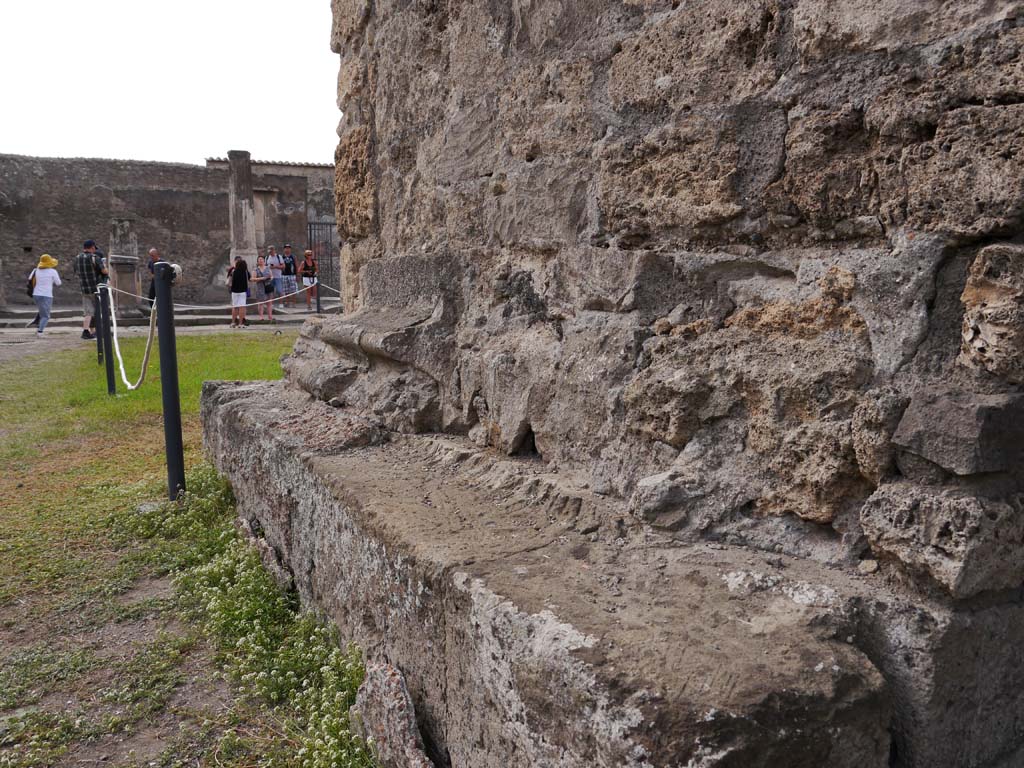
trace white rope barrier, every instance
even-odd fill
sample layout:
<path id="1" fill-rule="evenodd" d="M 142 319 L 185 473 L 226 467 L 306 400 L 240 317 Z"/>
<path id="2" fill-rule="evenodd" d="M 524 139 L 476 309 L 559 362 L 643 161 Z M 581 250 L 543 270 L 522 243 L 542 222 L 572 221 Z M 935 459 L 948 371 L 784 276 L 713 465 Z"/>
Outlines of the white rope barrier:
<path id="1" fill-rule="evenodd" d="M 112 345 L 118 362 L 121 379 L 130 392 L 139 388 L 145 380 L 156 333 L 157 312 L 155 303 L 151 304 L 149 329 L 139 378 L 134 384 L 129 381 L 119 343 L 117 321 L 117 313 L 113 293 L 117 293 L 140 300 L 151 301 L 147 298 L 108 285 L 107 295 L 110 309 Z M 249 303 L 243 306 L 256 306 L 303 293 L 315 286 L 327 289 L 341 296 L 341 291 L 337 288 L 318 282 L 312 286 L 306 286 L 292 293 L 259 302 Z M 234 305 L 198 305 L 174 304 L 174 308 L 191 309 L 232 309 Z"/>
<path id="2" fill-rule="evenodd" d="M 133 384 L 128 380 L 124 362 L 120 349 L 117 331 L 117 316 L 113 293 L 113 289 L 109 285 L 107 295 L 110 309 L 112 345 L 118 361 L 122 380 L 129 391 L 137 390 L 145 380 L 155 335 L 157 313 L 155 304 L 151 307 L 149 330 L 140 375 L 137 381 Z"/>
<path id="3" fill-rule="evenodd" d="M 239 308 L 231 304 L 221 305 L 195 305 L 174 303 L 173 305 L 176 309 L 221 310 Z M 304 286 L 304 287 L 292 293 L 274 297 L 263 301 L 247 303 L 240 306 L 249 307 L 253 307 L 269 303 L 293 296 L 301 294 L 316 286 Z M 112 287 L 111 290 L 136 299 L 142 301 L 149 301 L 148 297 L 138 295 Z"/>

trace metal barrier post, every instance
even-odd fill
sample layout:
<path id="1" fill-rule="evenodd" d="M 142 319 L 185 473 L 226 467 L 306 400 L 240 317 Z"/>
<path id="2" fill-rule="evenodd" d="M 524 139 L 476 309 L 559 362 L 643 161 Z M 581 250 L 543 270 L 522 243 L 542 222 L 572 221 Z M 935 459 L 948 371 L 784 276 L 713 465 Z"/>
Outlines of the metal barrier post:
<path id="1" fill-rule="evenodd" d="M 321 301 L 321 293 L 319 281 L 318 277 L 314 278 L 314 282 L 316 297 L 316 310 L 317 314 L 322 314 Z"/>
<path id="2" fill-rule="evenodd" d="M 99 296 L 98 292 L 93 295 L 93 313 L 92 315 L 96 328 L 95 338 L 97 347 L 97 361 L 98 365 L 103 365 L 104 360 L 102 335 L 99 331 L 100 325 L 100 314 Z"/>
<path id="3" fill-rule="evenodd" d="M 154 266 L 154 278 L 162 394 L 169 499 L 176 500 L 185 489 L 185 482 L 179 385 L 172 294 L 172 284 L 175 278 L 174 266 L 165 262 L 156 262 Z"/>
<path id="4" fill-rule="evenodd" d="M 105 363 L 108 395 L 116 395 L 116 382 L 112 347 L 109 290 L 109 286 L 103 282 L 98 288 L 100 311 L 97 330 L 101 338 L 103 356 Z"/>

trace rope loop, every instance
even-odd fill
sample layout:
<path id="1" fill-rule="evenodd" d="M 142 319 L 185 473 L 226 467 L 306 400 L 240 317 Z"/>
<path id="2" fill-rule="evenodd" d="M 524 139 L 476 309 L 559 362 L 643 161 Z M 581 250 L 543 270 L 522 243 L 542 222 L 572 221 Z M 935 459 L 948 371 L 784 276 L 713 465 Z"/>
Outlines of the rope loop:
<path id="1" fill-rule="evenodd" d="M 119 343 L 116 310 L 113 293 L 116 292 L 136 299 L 149 301 L 148 297 L 140 296 L 108 285 L 107 296 L 110 307 L 112 346 L 118 361 L 121 379 L 129 391 L 137 390 L 145 380 L 151 355 L 156 329 L 157 311 L 155 302 L 151 305 L 149 329 L 140 375 L 137 381 L 133 385 L 128 379 Z M 174 308 L 185 309 L 230 309 L 233 305 L 198 305 L 174 304 Z M 296 292 L 264 301 L 248 304 L 244 306 L 256 306 L 280 299 L 300 294 L 308 290 L 311 286 L 305 286 Z M 316 285 L 334 292 L 340 296 L 342 292 L 338 289 L 318 282 Z"/>
<path id="2" fill-rule="evenodd" d="M 155 303 L 151 306 L 149 332 L 145 349 L 141 372 L 137 381 L 133 384 L 128 380 L 118 340 L 116 310 L 113 293 L 108 285 L 107 295 L 110 309 L 112 345 L 119 364 L 120 373 L 122 380 L 129 391 L 137 390 L 145 380 L 156 330 L 157 309 Z"/>

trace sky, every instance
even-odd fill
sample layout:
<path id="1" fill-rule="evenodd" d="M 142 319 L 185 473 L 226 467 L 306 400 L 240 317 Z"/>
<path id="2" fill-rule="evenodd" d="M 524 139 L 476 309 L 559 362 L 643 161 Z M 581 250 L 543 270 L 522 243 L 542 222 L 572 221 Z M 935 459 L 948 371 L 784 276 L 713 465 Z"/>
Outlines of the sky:
<path id="1" fill-rule="evenodd" d="M 51 157 L 92 157 L 202 163 L 206 157 L 224 157 L 229 149 L 247 149 L 255 160 L 332 163 L 337 136 L 336 82 L 339 58 L 330 51 L 331 0 L 125 0 L 0 0 L 0 106 L 0 152 Z"/>

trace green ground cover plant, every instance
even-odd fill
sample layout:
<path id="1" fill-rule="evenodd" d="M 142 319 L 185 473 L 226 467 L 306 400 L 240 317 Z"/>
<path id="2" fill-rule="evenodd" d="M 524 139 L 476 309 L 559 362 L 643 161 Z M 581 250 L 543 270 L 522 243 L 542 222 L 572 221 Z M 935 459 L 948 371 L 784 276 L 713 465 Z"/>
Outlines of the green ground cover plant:
<path id="1" fill-rule="evenodd" d="M 179 503 L 153 503 L 165 492 L 159 382 L 153 378 L 140 391 L 109 398 L 91 346 L 0 367 L 0 458 L 10 470 L 0 473 L 0 768 L 27 768 L 90 763 L 133 766 L 274 766 L 303 768 L 373 765 L 367 748 L 347 732 L 347 712 L 364 671 L 358 649 L 341 645 L 335 633 L 315 617 L 301 612 L 294 596 L 280 590 L 261 565 L 255 551 L 235 533 L 231 491 L 202 459 L 197 400 L 203 379 L 279 378 L 279 356 L 290 348 L 295 336 L 253 335 L 178 336 L 180 374 L 189 494 Z M 143 353 L 139 339 L 124 344 L 130 375 Z"/>

